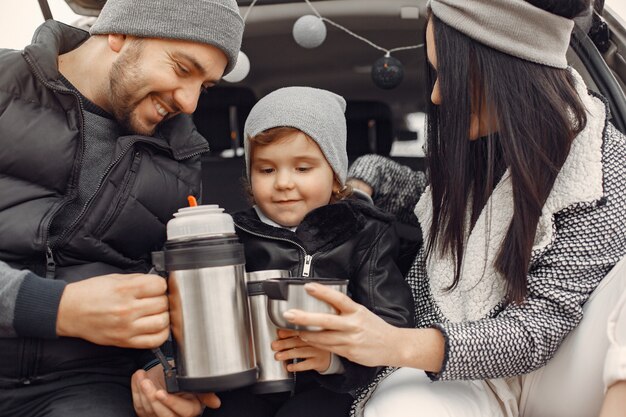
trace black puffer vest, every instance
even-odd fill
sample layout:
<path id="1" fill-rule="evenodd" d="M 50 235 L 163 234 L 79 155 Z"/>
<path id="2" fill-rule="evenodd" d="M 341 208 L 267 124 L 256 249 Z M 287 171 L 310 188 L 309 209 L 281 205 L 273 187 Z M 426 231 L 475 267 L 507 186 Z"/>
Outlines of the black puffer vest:
<path id="1" fill-rule="evenodd" d="M 71 282 L 98 275 L 119 272 L 146 272 L 150 267 L 150 251 L 161 248 L 166 236 L 166 223 L 179 208 L 186 205 L 186 195 L 199 196 L 201 191 L 200 154 L 209 150 L 207 142 L 196 130 L 189 116 L 179 116 L 170 120 L 152 137 L 133 135 L 119 137 L 112 162 L 107 169 L 95 194 L 72 224 L 52 245 L 49 240 L 50 223 L 76 195 L 83 150 L 83 123 L 80 99 L 59 80 L 57 55 L 70 51 L 88 38 L 88 33 L 50 20 L 35 32 L 33 43 L 22 52 L 0 50 L 0 209 L 0 259 L 19 269 L 29 269 L 41 276 Z M 128 373 L 136 365 L 128 362 L 133 353 L 115 348 L 97 346 L 81 340 L 64 338 L 46 341 L 20 338 L 0 340 L 0 375 L 1 379 L 36 380 L 39 376 L 80 368 L 106 368 L 110 372 Z"/>

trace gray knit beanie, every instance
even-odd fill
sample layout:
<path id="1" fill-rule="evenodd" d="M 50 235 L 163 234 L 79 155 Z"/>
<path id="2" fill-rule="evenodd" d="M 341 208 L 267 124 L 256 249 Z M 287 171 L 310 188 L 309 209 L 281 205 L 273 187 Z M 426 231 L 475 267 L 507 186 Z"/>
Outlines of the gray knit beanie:
<path id="1" fill-rule="evenodd" d="M 347 175 L 348 161 L 346 148 L 347 132 L 345 115 L 346 103 L 343 97 L 326 90 L 308 87 L 286 87 L 277 90 L 263 97 L 252 109 L 246 121 L 244 131 L 244 142 L 247 174 L 250 179 L 249 139 L 269 129 L 279 127 L 291 127 L 299 130 L 306 134 L 317 143 L 331 167 L 343 186 Z"/>
<path id="2" fill-rule="evenodd" d="M 235 66 L 241 45 L 244 25 L 236 0 L 108 0 L 102 9 L 98 18 L 89 31 L 92 35 L 103 34 L 122 34 L 140 37 L 185 40 L 212 45 L 221 49 L 227 56 L 228 62 L 224 75 L 228 74 Z"/>

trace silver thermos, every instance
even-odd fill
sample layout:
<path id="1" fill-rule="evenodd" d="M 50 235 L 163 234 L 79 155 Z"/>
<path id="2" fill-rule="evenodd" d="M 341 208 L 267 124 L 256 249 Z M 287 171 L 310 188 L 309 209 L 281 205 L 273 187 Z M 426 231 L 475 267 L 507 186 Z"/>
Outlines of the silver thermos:
<path id="1" fill-rule="evenodd" d="M 258 381 L 252 388 L 253 392 L 257 394 L 291 391 L 294 387 L 293 373 L 288 372 L 283 361 L 276 360 L 274 356 L 276 352 L 271 349 L 271 343 L 277 339 L 277 328 L 268 316 L 268 299 L 265 295 L 262 285 L 265 280 L 276 278 L 290 277 L 289 270 L 264 270 L 262 271 L 247 272 L 246 277 L 251 317 L 253 328 L 255 350 L 257 363 L 259 370 Z"/>
<path id="2" fill-rule="evenodd" d="M 243 247 L 236 236 L 232 218 L 216 205 L 193 206 L 195 200 L 190 199 L 191 206 L 179 210 L 167 224 L 167 241 L 162 251 L 152 253 L 155 270 L 167 272 L 171 327 L 175 354 L 175 369 L 164 363 L 168 391 L 205 392 L 222 391 L 253 384 L 257 379 L 257 375 L 245 279 L 245 261 Z"/>

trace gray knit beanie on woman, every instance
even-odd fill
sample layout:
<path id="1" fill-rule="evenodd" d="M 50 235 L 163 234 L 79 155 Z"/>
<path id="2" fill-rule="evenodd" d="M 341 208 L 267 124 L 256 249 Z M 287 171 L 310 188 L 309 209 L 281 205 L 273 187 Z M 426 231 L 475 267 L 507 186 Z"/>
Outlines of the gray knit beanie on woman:
<path id="1" fill-rule="evenodd" d="M 228 61 L 224 76 L 232 70 L 236 63 L 242 40 L 244 25 L 236 0 L 107 0 L 98 18 L 90 30 L 91 35 L 104 34 L 122 34 L 150 38 L 159 38 L 192 41 L 211 45 L 219 48 L 226 54 Z"/>
<path id="2" fill-rule="evenodd" d="M 317 143 L 337 177 L 343 186 L 347 175 L 348 161 L 346 147 L 347 132 L 345 115 L 346 103 L 343 97 L 326 90 L 308 87 L 285 87 L 277 90 L 263 97 L 252 109 L 246 121 L 244 131 L 244 142 L 247 174 L 250 179 L 249 139 L 269 129 L 279 127 L 291 127 L 299 130 L 306 134 Z"/>

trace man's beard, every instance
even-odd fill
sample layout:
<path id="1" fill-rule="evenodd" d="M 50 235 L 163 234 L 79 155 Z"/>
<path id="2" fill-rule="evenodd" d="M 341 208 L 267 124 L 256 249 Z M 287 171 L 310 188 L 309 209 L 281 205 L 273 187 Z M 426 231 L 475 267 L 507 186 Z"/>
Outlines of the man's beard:
<path id="1" fill-rule="evenodd" d="M 109 73 L 110 87 L 108 92 L 109 100 L 112 110 L 114 116 L 120 125 L 128 132 L 148 136 L 152 135 L 156 129 L 156 126 L 149 129 L 144 126 L 139 120 L 135 111 L 139 103 L 146 97 L 136 97 L 133 93 L 137 91 L 141 91 L 145 83 L 139 64 L 141 56 L 141 41 L 135 40 L 128 48 L 124 54 L 120 56 L 118 60 L 114 62 Z"/>

